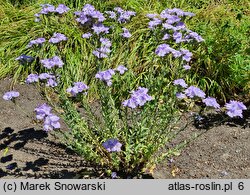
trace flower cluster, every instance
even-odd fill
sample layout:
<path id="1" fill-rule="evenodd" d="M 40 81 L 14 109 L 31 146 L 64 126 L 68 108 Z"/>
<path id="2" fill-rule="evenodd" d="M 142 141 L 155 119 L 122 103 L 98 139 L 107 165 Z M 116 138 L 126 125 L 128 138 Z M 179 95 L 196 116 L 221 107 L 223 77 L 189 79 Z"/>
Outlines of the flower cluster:
<path id="1" fill-rule="evenodd" d="M 118 71 L 122 76 L 125 72 L 125 71 L 129 70 L 125 67 L 126 66 L 120 65 L 115 69 L 113 70 Z"/>
<path id="2" fill-rule="evenodd" d="M 34 40 L 31 40 L 27 46 L 27 48 L 29 48 L 33 46 L 33 45 L 37 45 L 41 46 L 45 41 L 45 38 L 38 38 Z"/>
<path id="3" fill-rule="evenodd" d="M 62 41 L 66 41 L 67 39 L 67 38 L 64 34 L 58 33 L 54 33 L 53 35 L 49 40 L 50 43 L 58 43 Z"/>
<path id="4" fill-rule="evenodd" d="M 83 35 L 82 33 L 82 38 L 86 38 L 87 39 L 91 37 L 93 35 L 90 33 L 84 33 Z"/>
<path id="5" fill-rule="evenodd" d="M 55 129 L 59 129 L 60 128 L 60 124 L 59 122 L 60 118 L 57 116 L 51 113 L 51 107 L 46 104 L 42 104 L 35 108 L 36 116 L 37 119 L 40 120 L 44 120 L 44 122 L 43 129 L 47 132 Z"/>
<path id="6" fill-rule="evenodd" d="M 181 48 L 180 51 L 176 50 L 172 48 L 167 44 L 162 44 L 157 47 L 155 52 L 158 56 L 163 57 L 167 54 L 172 53 L 172 54 L 175 58 L 183 56 L 182 57 L 182 59 L 187 62 L 189 62 L 191 60 L 192 54 L 189 50 Z"/>
<path id="7" fill-rule="evenodd" d="M 16 60 L 20 62 L 20 64 L 25 65 L 23 64 L 31 63 L 35 60 L 34 59 L 32 56 L 28 56 L 24 54 L 21 55 L 14 60 Z"/>
<path id="8" fill-rule="evenodd" d="M 34 20 L 37 22 L 39 22 L 41 20 L 40 16 L 44 14 L 45 15 L 49 14 L 50 13 L 55 13 L 62 14 L 68 12 L 70 10 L 67 6 L 63 4 L 59 4 L 58 7 L 53 6 L 55 5 L 47 4 L 41 4 L 42 9 L 41 10 L 39 13 L 35 14 L 36 19 Z"/>
<path id="9" fill-rule="evenodd" d="M 206 95 L 202 90 L 197 87 L 193 86 L 188 87 L 185 91 L 184 91 L 187 96 L 191 98 L 197 97 L 204 98 L 205 98 L 205 94 Z"/>
<path id="10" fill-rule="evenodd" d="M 115 71 L 119 72 L 121 76 L 122 75 L 126 72 L 125 71 L 129 70 L 125 67 L 126 66 L 120 65 L 118 67 L 114 69 L 110 69 L 103 71 L 98 72 L 95 76 L 95 78 L 100 79 L 102 81 L 106 82 L 107 85 L 110 86 L 112 85 L 112 80 L 111 80 L 113 75 L 115 75 Z"/>
<path id="11" fill-rule="evenodd" d="M 109 32 L 109 27 L 104 26 L 102 23 L 96 23 L 98 24 L 93 24 L 92 30 L 98 35 L 101 33 L 108 34 Z"/>
<path id="12" fill-rule="evenodd" d="M 129 99 L 122 102 L 122 104 L 123 106 L 133 108 L 133 109 L 139 106 L 143 106 L 147 101 L 151 101 L 152 99 L 153 98 L 146 93 L 148 93 L 148 89 L 147 88 L 139 87 L 136 91 L 132 91 L 131 99 L 130 97 Z"/>
<path id="13" fill-rule="evenodd" d="M 132 36 L 128 29 L 124 28 L 122 28 L 123 32 L 121 35 L 126 38 L 130 38 Z"/>
<path id="14" fill-rule="evenodd" d="M 150 19 L 149 26 L 150 29 L 154 29 L 156 27 L 161 25 L 163 29 L 163 32 L 166 33 L 163 39 L 164 40 L 169 39 L 171 33 L 173 39 L 176 43 L 187 42 L 191 42 L 189 41 L 196 40 L 197 42 L 201 42 L 204 41 L 201 36 L 200 36 L 196 33 L 186 28 L 186 25 L 181 21 L 183 16 L 184 17 L 188 16 L 190 17 L 194 16 L 194 14 L 189 12 L 184 12 L 183 10 L 176 8 L 172 8 L 174 9 L 166 9 L 162 11 L 160 15 L 158 14 L 147 14 L 147 17 Z"/>
<path id="15" fill-rule="evenodd" d="M 6 92 L 3 96 L 3 99 L 6 100 L 12 100 L 14 98 L 19 97 L 20 93 L 16 91 L 8 91 L 10 92 Z"/>
<path id="16" fill-rule="evenodd" d="M 179 99 L 192 98 L 197 97 L 202 98 L 202 102 L 208 107 L 211 107 L 216 109 L 220 109 L 220 105 L 218 104 L 216 99 L 212 97 L 209 97 L 205 98 L 206 94 L 200 89 L 198 87 L 192 86 L 191 86 L 187 88 L 187 85 L 183 79 L 178 79 L 173 82 L 175 86 L 176 84 L 188 89 L 184 89 L 184 93 L 180 92 L 176 93 L 176 97 Z M 245 105 L 241 102 L 230 100 L 230 102 L 225 104 L 226 114 L 230 117 L 234 117 L 238 116 L 242 118 L 243 117 L 242 112 L 247 109 Z"/>
<path id="17" fill-rule="evenodd" d="M 80 93 L 89 89 L 89 87 L 85 84 L 82 82 L 75 82 L 73 87 L 69 87 L 66 91 L 72 95 L 73 96 L 75 96 Z M 85 94 L 87 93 L 86 91 Z"/>
<path id="18" fill-rule="evenodd" d="M 109 39 L 105 38 L 100 38 L 101 46 L 102 47 L 98 48 L 95 50 L 93 52 L 94 55 L 99 58 L 107 58 L 109 53 L 112 51 L 110 49 L 111 45 L 111 41 Z"/>
<path id="19" fill-rule="evenodd" d="M 109 18 L 116 18 L 118 22 L 123 23 L 124 23 L 128 22 L 131 18 L 131 17 L 136 15 L 136 12 L 127 10 L 123 10 L 123 9 L 119 7 L 115 7 L 114 10 L 115 11 L 116 11 L 116 13 L 114 12 L 108 12 L 108 15 L 109 13 L 111 17 Z M 117 17 L 114 17 L 115 16 Z"/>
<path id="20" fill-rule="evenodd" d="M 111 79 L 113 74 L 114 76 L 115 72 L 113 69 L 109 69 L 107 70 L 98 72 L 95 76 L 95 78 L 102 80 L 100 81 L 105 81 L 108 86 L 111 86 L 112 85 L 112 81 Z"/>
<path id="21" fill-rule="evenodd" d="M 102 144 L 105 149 L 109 152 L 120 152 L 121 150 L 122 144 L 116 139 L 109 139 Z"/>
<path id="22" fill-rule="evenodd" d="M 54 75 L 47 73 L 41 73 L 40 75 L 34 74 L 27 75 L 29 76 L 26 79 L 26 83 L 28 84 L 32 83 L 37 82 L 40 80 L 38 79 L 43 80 L 47 80 L 46 86 L 51 87 L 56 87 L 58 85 L 56 81 L 56 77 Z"/>
<path id="23" fill-rule="evenodd" d="M 201 36 L 200 36 L 196 33 L 188 29 L 187 28 L 184 22 L 182 21 L 183 17 L 187 17 L 187 16 L 191 17 L 195 15 L 194 14 L 189 12 L 186 12 L 182 10 L 177 8 L 172 8 L 174 9 L 166 9 L 161 12 L 161 14 L 147 14 L 147 16 L 150 20 L 148 25 L 151 30 L 153 30 L 156 28 L 161 28 L 160 32 L 162 33 L 162 40 L 164 41 L 168 40 L 170 44 L 171 43 L 177 43 L 174 45 L 184 42 L 189 42 L 194 40 L 198 42 L 200 42 L 204 41 Z M 182 60 L 186 62 L 190 62 L 193 54 L 188 50 L 183 48 L 177 49 L 172 48 L 169 44 L 163 43 L 156 48 L 155 52 L 158 56 L 163 57 L 170 53 L 176 58 L 182 57 Z M 182 67 L 186 70 L 187 70 L 191 68 L 189 65 L 185 65 Z"/>
<path id="24" fill-rule="evenodd" d="M 55 56 L 54 57 L 46 59 L 41 60 L 41 64 L 48 69 L 50 69 L 56 66 L 58 66 L 60 68 L 64 65 L 63 61 L 59 58 L 61 57 Z"/>
<path id="25" fill-rule="evenodd" d="M 91 24 L 97 20 L 97 22 L 102 22 L 106 19 L 102 13 L 100 11 L 96 10 L 94 6 L 89 4 L 87 4 L 83 7 L 82 11 L 78 11 L 73 13 L 77 16 L 76 21 L 83 25 L 86 24 Z"/>
<path id="26" fill-rule="evenodd" d="M 174 85 L 179 85 L 183 87 L 184 88 L 188 87 L 187 86 L 186 82 L 182 79 L 176 79 L 178 80 L 174 80 L 173 84 L 174 82 Z"/>

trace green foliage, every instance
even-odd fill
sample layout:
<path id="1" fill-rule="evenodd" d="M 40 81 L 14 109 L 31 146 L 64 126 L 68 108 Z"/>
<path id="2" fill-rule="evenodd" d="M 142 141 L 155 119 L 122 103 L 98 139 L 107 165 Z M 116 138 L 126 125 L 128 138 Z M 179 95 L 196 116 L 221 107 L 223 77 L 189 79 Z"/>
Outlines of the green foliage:
<path id="1" fill-rule="evenodd" d="M 250 90 L 249 85 L 250 81 L 249 79 L 250 71 L 249 42 L 249 26 L 250 28 L 249 12 L 250 4 L 241 0 L 241 4 L 221 3 L 214 3 L 207 6 L 202 9 L 197 13 L 197 17 L 195 17 L 191 24 L 197 32 L 201 34 L 205 40 L 205 44 L 201 45 L 201 47 L 197 49 L 195 58 L 193 64 L 196 83 L 197 82 L 212 95 L 214 95 L 225 100 L 237 94 L 249 94 Z"/>
<path id="2" fill-rule="evenodd" d="M 114 8 L 116 6 L 120 6 L 126 9 L 134 9 L 138 14 L 127 27 L 133 31 L 133 37 L 124 47 L 120 47 L 119 40 L 115 40 L 117 48 L 116 55 L 112 56 L 112 66 L 125 62 L 136 71 L 142 72 L 148 68 L 151 64 L 152 58 L 148 56 L 153 47 L 149 44 L 151 39 L 147 26 L 147 20 L 144 13 L 150 13 L 159 12 L 167 7 L 171 8 L 176 7 L 193 12 L 197 14 L 196 18 L 187 22 L 189 27 L 202 35 L 205 40 L 205 44 L 197 48 L 193 62 L 192 69 L 193 76 L 186 79 L 198 84 L 211 95 L 221 97 L 224 101 L 238 93 L 249 93 L 250 83 L 249 74 L 249 42 L 248 38 L 249 32 L 249 11 L 250 5 L 247 0 L 243 0 L 237 2 L 229 0 L 221 1 L 207 0 L 167 1 L 145 0 L 147 1 L 129 0 L 120 0 L 98 1 L 90 0 L 86 1 L 74 0 L 51 0 L 29 1 L 3 0 L 0 4 L 0 78 L 13 74 L 15 79 L 21 76 L 26 77 L 28 73 L 32 72 L 35 66 L 22 68 L 18 65 L 14 58 L 27 51 L 25 47 L 31 39 L 41 36 L 49 36 L 55 30 L 64 32 L 69 36 L 74 36 L 75 47 L 71 50 L 72 42 L 67 45 L 67 49 L 66 58 L 71 58 L 69 68 L 65 71 L 70 75 L 76 75 L 76 78 L 81 78 L 86 70 L 91 77 L 94 70 L 95 63 L 93 59 L 83 60 L 86 52 L 88 56 L 90 51 L 86 51 L 87 45 L 80 37 L 80 32 L 74 29 L 69 29 L 67 23 L 72 24 L 74 18 L 68 18 L 58 24 L 54 21 L 54 29 L 44 28 L 42 32 L 38 24 L 34 22 L 34 14 L 38 12 L 40 3 L 52 3 L 56 5 L 60 3 L 64 3 L 70 7 L 80 9 L 84 4 L 88 3 L 92 4 L 102 11 Z M 65 76 L 66 84 L 70 80 Z M 79 65 L 84 61 L 84 66 Z M 130 50 L 124 49 L 130 46 Z M 139 36 L 143 30 L 143 35 Z M 132 63 L 136 61 L 136 65 Z M 136 52 L 140 50 L 139 54 Z"/>

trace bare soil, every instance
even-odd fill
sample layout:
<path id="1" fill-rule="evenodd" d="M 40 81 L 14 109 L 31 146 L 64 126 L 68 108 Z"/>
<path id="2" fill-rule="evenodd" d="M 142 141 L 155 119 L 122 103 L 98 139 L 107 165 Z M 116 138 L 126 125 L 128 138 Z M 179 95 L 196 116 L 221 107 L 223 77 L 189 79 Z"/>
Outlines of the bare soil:
<path id="1" fill-rule="evenodd" d="M 14 89 L 20 92 L 20 96 L 14 102 L 10 101 L 6 101 L 2 99 L 3 94 L 10 89 L 10 79 L 0 80 L 0 178 L 102 178 L 99 172 L 92 167 L 80 157 L 72 151 L 66 148 L 53 134 L 43 132 L 41 124 L 36 124 L 35 117 L 34 108 L 45 101 L 34 85 L 16 84 Z M 196 135 L 196 138 L 191 140 L 178 156 L 163 161 L 153 172 L 153 178 L 200 178 L 250 178 L 250 141 L 249 112 L 245 112 L 245 120 L 232 120 L 221 123 L 221 116 L 214 114 L 196 122 L 192 123 L 173 140 L 166 148 L 180 144 L 184 140 L 188 140 Z M 63 130 L 67 130 L 66 125 L 63 125 Z"/>

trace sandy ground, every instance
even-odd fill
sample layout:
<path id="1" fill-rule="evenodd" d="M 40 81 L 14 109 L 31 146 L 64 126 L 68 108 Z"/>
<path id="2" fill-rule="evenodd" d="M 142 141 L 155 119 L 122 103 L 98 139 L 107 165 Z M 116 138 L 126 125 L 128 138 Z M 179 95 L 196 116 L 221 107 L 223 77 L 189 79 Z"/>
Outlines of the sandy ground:
<path id="1" fill-rule="evenodd" d="M 9 91 L 10 79 L 0 80 L 0 178 L 99 178 L 98 173 L 80 157 L 72 151 L 68 149 L 53 136 L 44 132 L 41 128 L 41 124 L 37 124 L 34 119 L 35 115 L 34 108 L 45 101 L 35 86 L 17 84 L 14 89 L 20 92 L 20 97 L 16 99 L 15 104 L 11 101 L 6 101 L 2 99 L 4 92 Z M 184 148 L 179 156 L 175 156 L 172 160 L 166 159 L 153 171 L 153 178 L 246 178 L 250 179 L 250 141 L 249 112 L 245 114 L 245 120 L 229 121 L 219 125 L 215 125 L 219 120 L 219 116 L 213 116 L 213 120 L 203 120 L 196 124 L 189 125 L 187 129 L 179 134 L 170 145 L 178 145 L 181 140 L 187 139 L 195 135 L 199 135 L 196 139 L 192 141 Z"/>

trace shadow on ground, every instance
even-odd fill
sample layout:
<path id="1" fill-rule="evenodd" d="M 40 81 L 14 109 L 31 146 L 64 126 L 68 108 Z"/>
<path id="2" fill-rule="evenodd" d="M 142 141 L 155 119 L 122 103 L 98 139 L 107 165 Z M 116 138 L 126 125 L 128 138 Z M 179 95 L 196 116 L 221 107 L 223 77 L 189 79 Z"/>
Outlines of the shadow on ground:
<path id="1" fill-rule="evenodd" d="M 33 128 L 24 129 L 16 132 L 13 128 L 7 127 L 1 132 L 0 137 L 0 150 L 2 155 L 0 159 L 1 164 L 0 167 L 0 178 L 4 177 L 15 178 L 47 178 L 56 179 L 61 178 L 68 179 L 72 178 L 91 177 L 98 178 L 98 171 L 89 165 L 85 162 L 73 151 L 68 148 L 64 145 L 48 139 L 48 134 L 41 130 L 36 130 Z"/>

